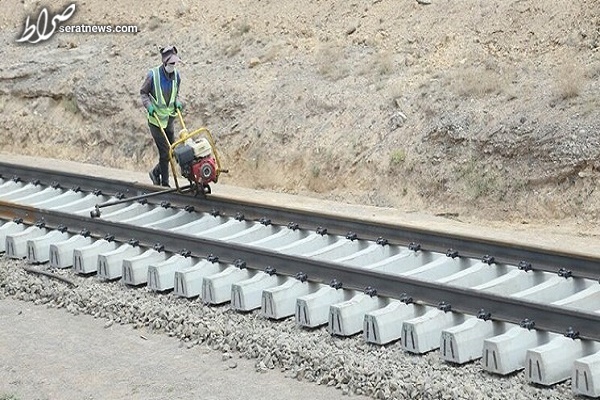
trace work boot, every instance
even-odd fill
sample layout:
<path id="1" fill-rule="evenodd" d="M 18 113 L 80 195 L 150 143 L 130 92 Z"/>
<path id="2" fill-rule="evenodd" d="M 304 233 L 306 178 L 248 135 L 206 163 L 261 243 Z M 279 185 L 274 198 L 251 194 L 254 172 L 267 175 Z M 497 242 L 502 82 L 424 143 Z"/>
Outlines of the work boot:
<path id="1" fill-rule="evenodd" d="M 154 186 L 155 185 L 160 185 L 160 176 L 156 174 L 156 170 L 154 169 L 153 169 L 149 172 L 149 176 Z"/>

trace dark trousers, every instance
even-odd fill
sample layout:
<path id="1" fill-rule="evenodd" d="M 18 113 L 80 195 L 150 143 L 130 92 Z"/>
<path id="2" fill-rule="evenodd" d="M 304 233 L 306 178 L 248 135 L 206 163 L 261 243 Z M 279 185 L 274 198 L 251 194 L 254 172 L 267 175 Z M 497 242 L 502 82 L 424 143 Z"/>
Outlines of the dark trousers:
<path id="1" fill-rule="evenodd" d="M 174 118 L 170 116 L 167 126 L 164 130 L 168 139 L 168 143 L 159 127 L 150 123 L 148 123 L 151 133 L 157 147 L 159 154 L 159 161 L 153 169 L 152 172 L 155 176 L 160 177 L 160 184 L 163 186 L 169 186 L 169 154 L 170 144 L 174 142 L 174 129 L 173 125 Z"/>

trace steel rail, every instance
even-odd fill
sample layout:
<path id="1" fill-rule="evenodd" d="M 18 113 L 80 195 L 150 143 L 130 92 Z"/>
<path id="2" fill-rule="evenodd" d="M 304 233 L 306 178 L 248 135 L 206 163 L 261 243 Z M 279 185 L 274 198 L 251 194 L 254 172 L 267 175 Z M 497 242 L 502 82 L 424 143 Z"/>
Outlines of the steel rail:
<path id="1" fill-rule="evenodd" d="M 383 237 L 393 244 L 406 245 L 410 243 L 418 243 L 422 249 L 445 253 L 449 248 L 458 251 L 461 256 L 478 258 L 488 255 L 494 257 L 495 262 L 517 266 L 521 261 L 531 265 L 531 269 L 557 273 L 561 268 L 572 272 L 572 276 L 600 280 L 600 254 L 595 256 L 551 250 L 524 244 L 511 243 L 455 234 L 450 234 L 398 224 L 389 224 L 327 214 L 259 204 L 251 201 L 232 200 L 213 194 L 206 198 L 193 197 L 176 193 L 171 193 L 158 196 L 162 201 L 181 206 L 190 205 L 199 211 L 213 212 L 233 216 L 239 213 L 247 219 L 269 218 L 273 223 L 284 224 L 295 222 L 305 229 L 326 228 L 329 233 L 345 235 L 349 232 L 355 232 L 359 238 L 374 240 L 379 237 Z M 77 187 L 83 190 L 98 190 L 106 194 L 114 194 L 121 193 L 129 197 L 156 192 L 160 189 L 146 185 L 98 177 L 92 177 L 70 172 L 59 172 L 36 167 L 0 162 L 0 174 L 9 180 L 13 176 L 19 177 L 24 181 L 60 182 L 66 188 Z"/>
<path id="2" fill-rule="evenodd" d="M 172 232 L 129 225 L 122 223 L 42 209 L 0 201 L 0 218 L 7 219 L 20 218 L 29 225 L 43 220 L 48 228 L 66 226 L 70 232 L 77 233 L 84 229 L 99 238 L 110 234 L 119 240 L 137 239 L 144 246 L 152 247 L 159 242 L 168 252 L 176 252 L 185 249 L 198 256 L 210 254 L 217 256 L 221 262 L 235 264 L 235 260 L 243 260 L 249 266 L 259 269 L 274 267 L 278 274 L 293 276 L 300 272 L 306 273 L 311 281 L 327 284 L 334 279 L 343 282 L 345 288 L 363 290 L 367 284 L 377 290 L 377 294 L 399 299 L 410 296 L 420 303 L 436 306 L 442 303 L 450 304 L 453 311 L 476 315 L 478 311 L 482 309 L 491 314 L 493 319 L 517 324 L 526 319 L 535 321 L 535 328 L 556 332 L 566 332 L 569 327 L 579 332 L 581 338 L 600 341 L 600 314 L 565 308 L 507 297 L 471 289 L 445 285 L 428 282 L 405 276 L 401 276 L 353 267 L 336 263 L 271 252 L 265 249 L 239 244 L 198 237 L 192 237 Z"/>

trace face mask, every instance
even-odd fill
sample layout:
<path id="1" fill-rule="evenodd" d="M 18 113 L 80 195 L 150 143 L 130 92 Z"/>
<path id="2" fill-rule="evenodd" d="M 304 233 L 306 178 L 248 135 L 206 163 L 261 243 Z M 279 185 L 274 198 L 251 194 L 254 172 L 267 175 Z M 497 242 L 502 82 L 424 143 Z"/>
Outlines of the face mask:
<path id="1" fill-rule="evenodd" d="M 174 71 L 175 67 L 175 66 L 171 64 L 167 64 L 165 67 L 165 71 L 168 73 L 172 73 Z"/>

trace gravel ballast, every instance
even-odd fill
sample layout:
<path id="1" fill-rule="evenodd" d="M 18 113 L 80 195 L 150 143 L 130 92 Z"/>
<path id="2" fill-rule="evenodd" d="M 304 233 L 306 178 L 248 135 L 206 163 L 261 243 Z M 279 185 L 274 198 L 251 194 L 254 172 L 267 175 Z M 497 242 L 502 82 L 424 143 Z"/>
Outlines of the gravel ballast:
<path id="1" fill-rule="evenodd" d="M 554 400 L 573 399 L 569 380 L 550 389 L 528 385 L 522 372 L 506 377 L 495 376 L 484 372 L 478 361 L 462 366 L 455 366 L 442 361 L 437 351 L 421 356 L 411 355 L 402 349 L 400 343 L 378 346 L 365 343 L 361 335 L 349 338 L 332 337 L 325 328 L 308 330 L 297 327 L 292 317 L 276 323 L 261 317 L 260 312 L 238 313 L 227 306 L 213 307 L 204 305 L 200 299 L 187 300 L 170 294 L 153 293 L 146 288 L 130 288 L 118 282 L 103 282 L 94 277 L 81 277 L 68 270 L 51 271 L 72 281 L 76 286 L 45 276 L 26 272 L 23 267 L 32 267 L 24 262 L 1 257 L 0 262 L 0 298 L 10 298 L 52 308 L 61 308 L 75 315 L 86 314 L 105 320 L 106 327 L 116 324 L 131 324 L 135 329 L 146 330 L 174 337 L 191 350 L 198 346 L 222 353 L 222 359 L 233 363 L 239 358 L 252 360 L 257 372 L 279 369 L 289 378 L 337 388 L 342 394 L 363 395 L 378 399 L 489 399 L 524 400 L 533 398 Z M 44 269 L 43 265 L 34 268 Z"/>

